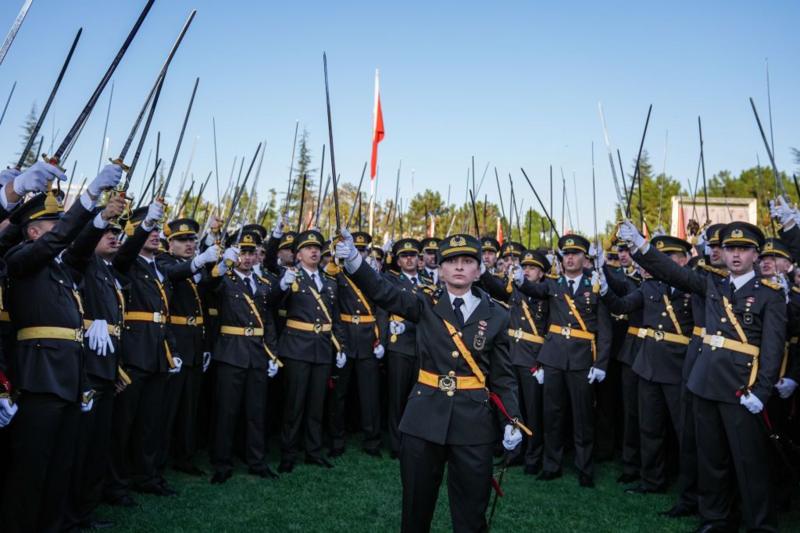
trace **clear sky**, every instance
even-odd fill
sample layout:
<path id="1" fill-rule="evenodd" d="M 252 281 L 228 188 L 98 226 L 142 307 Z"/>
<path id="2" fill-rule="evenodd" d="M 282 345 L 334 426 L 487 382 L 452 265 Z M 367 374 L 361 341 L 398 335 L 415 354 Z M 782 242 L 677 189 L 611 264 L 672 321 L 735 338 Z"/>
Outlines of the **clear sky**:
<path id="1" fill-rule="evenodd" d="M 613 146 L 620 148 L 626 166 L 632 165 L 649 103 L 654 105 L 646 146 L 657 172 L 663 168 L 667 132 L 666 171 L 684 183 L 695 175 L 698 154 L 697 115 L 703 118 L 707 172 L 737 171 L 767 160 L 747 99 L 753 96 L 766 123 L 765 58 L 769 58 L 777 165 L 784 171 L 794 168 L 789 149 L 800 142 L 798 1 L 545 2 L 539 1 L 272 2 L 251 0 L 158 0 L 117 72 L 109 129 L 111 152 L 116 155 L 179 29 L 192 7 L 199 13 L 171 67 L 142 164 L 158 129 L 162 131 L 162 153 L 170 160 L 195 77 L 200 76 L 200 86 L 173 182 L 184 172 L 195 137 L 198 145 L 191 169 L 199 179 L 213 169 L 212 116 L 216 116 L 222 188 L 226 182 L 234 156 L 251 155 L 260 139 L 268 142 L 260 188 L 285 190 L 295 119 L 308 129 L 317 167 L 321 146 L 327 139 L 321 52 L 328 52 L 337 168 L 345 181 L 355 181 L 370 152 L 374 69 L 380 68 L 386 137 L 380 148 L 379 198 L 392 197 L 398 161 L 403 160 L 401 195 L 407 197 L 425 187 L 453 191 L 453 201 L 462 201 L 469 158 L 475 155 L 478 178 L 487 162 L 515 178 L 518 193 L 526 189 L 518 169 L 522 165 L 544 191 L 548 164 L 564 170 L 573 205 L 572 173 L 576 174 L 581 228 L 591 233 L 591 142 L 595 143 L 600 223 L 611 217 L 614 195 L 596 103 L 602 100 Z M 0 70 L 0 100 L 4 101 L 15 79 L 19 83 L 0 131 L 3 161 L 11 161 L 20 148 L 20 127 L 34 100 L 41 109 L 78 26 L 85 31 L 44 129 L 47 150 L 55 127 L 57 145 L 73 122 L 144 5 L 144 0 L 36 0 Z M 108 97 L 104 94 L 73 152 L 79 175 L 96 171 Z M 23 0 L 0 2 L 0 33 L 10 26 Z M 496 199 L 491 167 L 483 190 Z M 525 207 L 534 198 L 525 192 Z"/>

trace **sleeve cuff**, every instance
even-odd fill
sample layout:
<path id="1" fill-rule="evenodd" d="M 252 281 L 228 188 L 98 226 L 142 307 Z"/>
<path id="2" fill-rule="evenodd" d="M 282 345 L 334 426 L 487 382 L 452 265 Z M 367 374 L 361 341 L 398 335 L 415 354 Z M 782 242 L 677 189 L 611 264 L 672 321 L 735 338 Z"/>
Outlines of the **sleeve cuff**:
<path id="1" fill-rule="evenodd" d="M 88 211 L 92 210 L 95 206 L 95 201 L 89 196 L 88 192 L 81 193 L 80 199 L 81 205 Z"/>
<path id="2" fill-rule="evenodd" d="M 4 186 L 0 188 L 2 190 L 0 193 L 0 205 L 5 211 L 10 211 L 20 203 L 18 202 L 10 203 L 6 195 L 6 191 Z"/>
<path id="3" fill-rule="evenodd" d="M 109 223 L 105 220 L 102 217 L 101 213 L 99 213 L 94 217 L 93 222 L 93 226 L 98 229 L 104 229 L 108 227 Z"/>
<path id="4" fill-rule="evenodd" d="M 345 268 L 349 274 L 353 274 L 358 270 L 361 265 L 363 260 L 361 254 L 357 254 L 354 260 L 345 261 Z"/>

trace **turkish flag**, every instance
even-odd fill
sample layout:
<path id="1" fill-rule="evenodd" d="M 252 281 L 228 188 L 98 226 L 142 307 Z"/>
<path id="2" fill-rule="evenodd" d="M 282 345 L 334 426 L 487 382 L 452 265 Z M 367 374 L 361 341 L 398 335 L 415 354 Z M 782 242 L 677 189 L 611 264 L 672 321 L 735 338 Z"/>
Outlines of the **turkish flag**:
<path id="1" fill-rule="evenodd" d="M 374 106 L 373 115 L 374 120 L 373 125 L 372 147 L 371 160 L 370 175 L 371 181 L 375 179 L 377 168 L 378 144 L 384 139 L 385 132 L 380 98 L 379 79 L 379 73 L 376 68 L 375 79 Z"/>

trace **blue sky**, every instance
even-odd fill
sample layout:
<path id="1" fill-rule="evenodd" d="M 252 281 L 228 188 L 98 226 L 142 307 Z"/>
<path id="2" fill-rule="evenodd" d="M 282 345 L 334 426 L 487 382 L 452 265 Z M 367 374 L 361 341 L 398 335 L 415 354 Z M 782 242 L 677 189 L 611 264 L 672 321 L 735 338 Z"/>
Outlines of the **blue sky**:
<path id="1" fill-rule="evenodd" d="M 654 106 L 646 147 L 657 171 L 664 166 L 665 133 L 669 131 L 666 172 L 681 180 L 694 179 L 698 152 L 697 115 L 703 115 L 707 173 L 745 168 L 767 160 L 747 99 L 753 96 L 766 122 L 765 58 L 769 57 L 778 168 L 794 169 L 788 147 L 799 146 L 800 109 L 797 101 L 800 3 L 788 1 L 556 2 L 417 2 L 289 2 L 186 0 L 158 0 L 116 74 L 109 132 L 111 152 L 117 153 L 150 85 L 190 9 L 199 11 L 169 73 L 152 131 L 162 130 L 162 151 L 170 159 L 195 76 L 202 78 L 173 182 L 184 171 L 195 137 L 198 145 L 191 169 L 199 179 L 213 168 L 211 117 L 216 116 L 222 188 L 235 156 L 251 155 L 260 139 L 268 140 L 260 189 L 285 190 L 295 119 L 308 129 L 316 163 L 327 137 L 321 51 L 328 53 L 337 166 L 345 181 L 356 181 L 370 150 L 374 68 L 380 68 L 386 138 L 380 148 L 379 198 L 392 197 L 397 163 L 403 159 L 402 194 L 405 198 L 427 186 L 443 192 L 452 184 L 454 200 L 461 201 L 470 157 L 474 154 L 479 175 L 487 162 L 518 179 L 517 191 L 525 190 L 518 168 L 524 166 L 536 185 L 546 189 L 547 165 L 564 169 L 573 205 L 572 172 L 576 174 L 582 230 L 591 232 L 591 142 L 595 142 L 599 220 L 611 218 L 614 196 L 596 104 L 602 100 L 613 147 L 619 147 L 627 166 L 635 156 L 648 105 Z M 4 100 L 14 80 L 19 83 L 0 131 L 3 160 L 10 161 L 20 148 L 19 129 L 34 100 L 41 109 L 77 28 L 83 26 L 83 36 L 45 126 L 45 148 L 49 148 L 54 119 L 57 145 L 108 65 L 141 8 L 143 0 L 36 0 L 0 70 L 0 99 Z M 93 174 L 97 166 L 108 94 L 104 94 L 73 152 L 80 174 Z M 10 26 L 23 0 L 7 0 L 0 4 L 0 33 Z M 488 178 L 483 190 L 496 199 L 494 183 Z"/>

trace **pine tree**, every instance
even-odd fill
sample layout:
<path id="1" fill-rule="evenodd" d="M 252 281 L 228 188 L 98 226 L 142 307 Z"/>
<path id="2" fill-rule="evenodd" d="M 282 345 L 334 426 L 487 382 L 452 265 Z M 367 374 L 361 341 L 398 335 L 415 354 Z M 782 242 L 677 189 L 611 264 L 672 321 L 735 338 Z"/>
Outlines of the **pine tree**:
<path id="1" fill-rule="evenodd" d="M 300 208 L 301 198 L 303 194 L 303 176 L 306 175 L 305 190 L 305 194 L 302 218 L 303 222 L 301 229 L 305 229 L 305 225 L 309 219 L 316 202 L 314 179 L 315 169 L 311 167 L 312 161 L 311 151 L 309 147 L 308 138 L 308 131 L 304 128 L 301 136 L 298 142 L 297 156 L 293 170 L 293 189 L 289 204 L 290 222 L 290 228 L 296 229 L 300 220 L 298 211 Z"/>
<path id="2" fill-rule="evenodd" d="M 33 103 L 29 114 L 26 116 L 24 124 L 22 126 L 23 133 L 21 134 L 22 146 L 20 150 L 17 154 L 17 159 L 10 164 L 16 165 L 21 155 L 31 136 L 38 121 L 38 115 L 35 102 Z M 29 166 L 36 162 L 38 155 L 36 152 L 38 146 L 37 141 L 33 145 L 33 146 L 26 156 L 23 167 Z"/>

